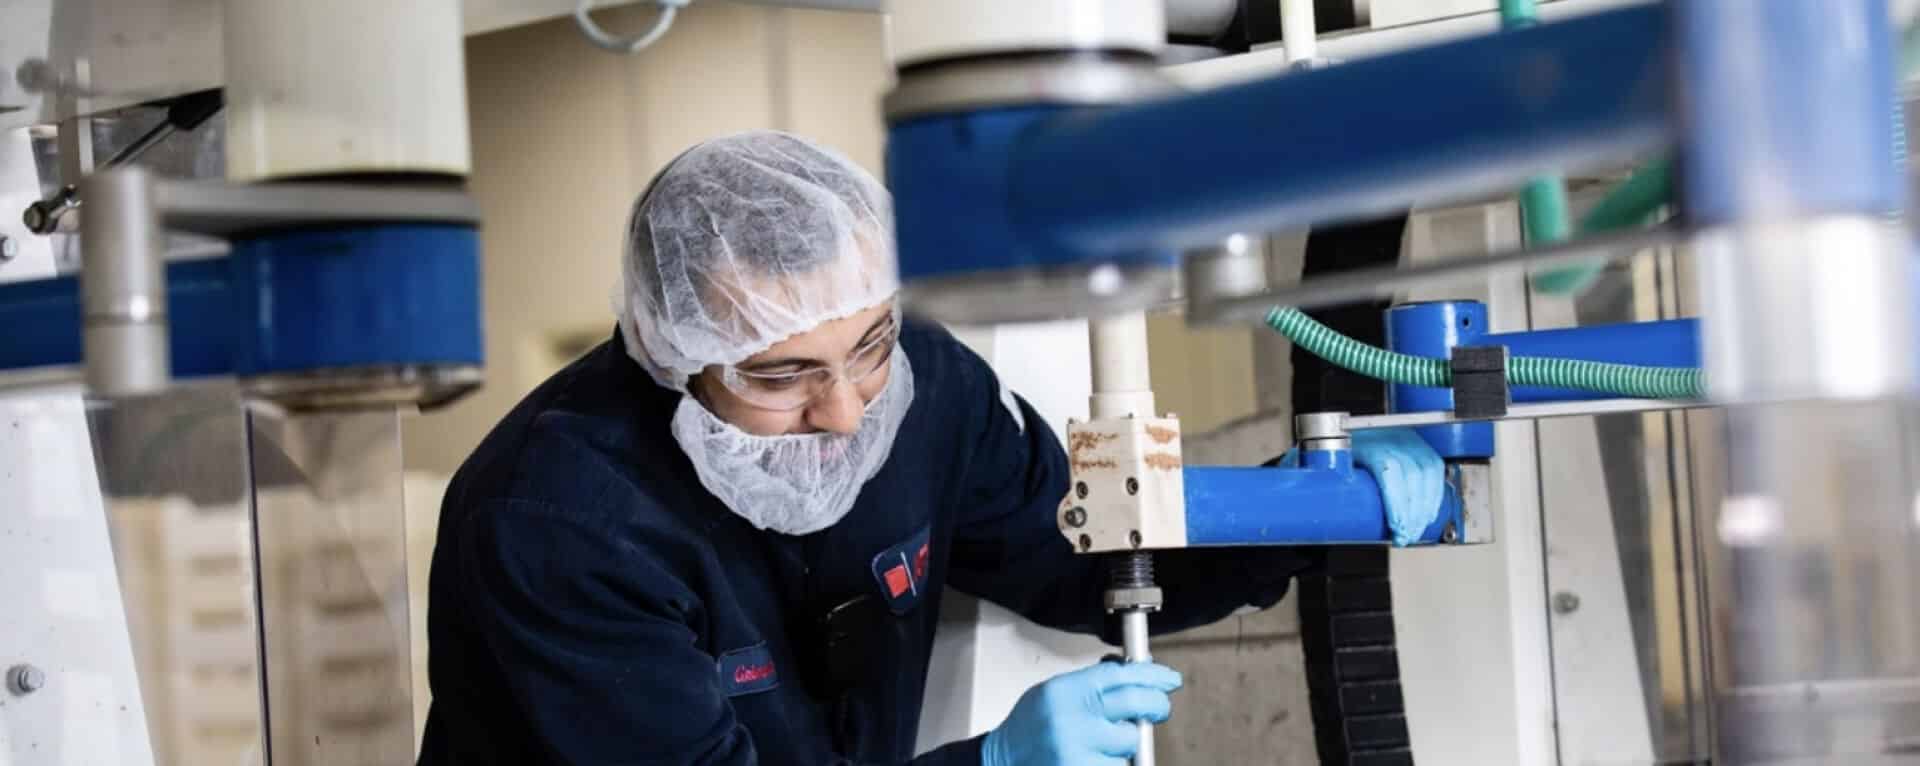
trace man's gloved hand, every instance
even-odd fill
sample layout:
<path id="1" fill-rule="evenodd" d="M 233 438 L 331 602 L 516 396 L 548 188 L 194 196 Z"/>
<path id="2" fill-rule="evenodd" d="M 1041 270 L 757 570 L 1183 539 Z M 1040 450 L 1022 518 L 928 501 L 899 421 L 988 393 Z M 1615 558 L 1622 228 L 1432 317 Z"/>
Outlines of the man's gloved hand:
<path id="1" fill-rule="evenodd" d="M 1026 691 L 1017 702 L 1005 722 L 985 736 L 982 752 L 982 766 L 1070 766 L 1118 764 L 1136 754 L 1139 738 L 1136 721 L 1165 722 L 1171 713 L 1170 693 L 1180 687 L 1183 680 L 1178 672 L 1154 663 L 1123 664 L 1104 661 L 1091 667 L 1056 676 Z"/>
<path id="2" fill-rule="evenodd" d="M 1403 547 L 1414 543 L 1439 516 L 1445 495 L 1445 466 L 1443 461 L 1427 442 L 1410 428 L 1387 428 L 1355 431 L 1351 435 L 1354 463 L 1374 477 L 1381 490 L 1383 503 L 1394 545 Z M 1291 448 L 1277 462 L 1278 466 L 1296 468 L 1300 465 L 1298 448 Z"/>
<path id="3" fill-rule="evenodd" d="M 1372 475 L 1380 487 L 1387 520 L 1396 546 L 1410 546 L 1438 518 L 1445 495 L 1445 466 L 1443 461 L 1427 442 L 1410 428 L 1356 430 L 1351 434 L 1355 464 Z"/>

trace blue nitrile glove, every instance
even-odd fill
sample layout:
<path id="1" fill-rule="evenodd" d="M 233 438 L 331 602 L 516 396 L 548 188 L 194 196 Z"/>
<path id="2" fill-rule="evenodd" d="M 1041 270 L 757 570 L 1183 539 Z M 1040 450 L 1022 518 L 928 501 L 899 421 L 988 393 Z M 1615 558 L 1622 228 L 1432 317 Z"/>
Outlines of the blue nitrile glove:
<path id="1" fill-rule="evenodd" d="M 1445 465 L 1437 452 L 1411 428 L 1387 428 L 1355 431 L 1351 435 L 1355 464 L 1373 476 L 1380 488 L 1388 524 L 1397 547 L 1411 545 L 1439 518 L 1445 495 Z"/>
<path id="2" fill-rule="evenodd" d="M 1182 685 L 1180 674 L 1162 665 L 1148 662 L 1127 664 L 1104 662 L 1052 678 L 1026 691 L 1000 726 L 986 735 L 982 749 L 982 766 L 1071 766 L 1120 764 L 1135 755 L 1139 744 L 1138 720 L 1161 723 L 1170 716 L 1170 693 Z"/>
<path id="3" fill-rule="evenodd" d="M 1354 463 L 1372 476 L 1380 487 L 1384 509 L 1395 546 L 1413 545 L 1440 515 L 1445 495 L 1445 464 L 1427 442 L 1410 428 L 1386 428 L 1355 431 L 1351 435 Z M 1280 467 L 1299 468 L 1298 447 L 1287 450 L 1277 463 Z"/>

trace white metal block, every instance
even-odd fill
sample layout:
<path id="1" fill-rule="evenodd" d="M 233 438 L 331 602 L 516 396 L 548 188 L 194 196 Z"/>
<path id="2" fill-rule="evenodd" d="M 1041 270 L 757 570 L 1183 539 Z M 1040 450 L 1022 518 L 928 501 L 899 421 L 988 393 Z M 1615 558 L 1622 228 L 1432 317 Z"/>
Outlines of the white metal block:
<path id="1" fill-rule="evenodd" d="M 1183 465 L 1180 424 L 1177 418 L 1113 418 L 1068 425 L 1068 454 L 1073 484 L 1060 509 L 1058 522 L 1062 532 L 1082 552 L 1185 548 L 1187 541 L 1185 521 Z"/>

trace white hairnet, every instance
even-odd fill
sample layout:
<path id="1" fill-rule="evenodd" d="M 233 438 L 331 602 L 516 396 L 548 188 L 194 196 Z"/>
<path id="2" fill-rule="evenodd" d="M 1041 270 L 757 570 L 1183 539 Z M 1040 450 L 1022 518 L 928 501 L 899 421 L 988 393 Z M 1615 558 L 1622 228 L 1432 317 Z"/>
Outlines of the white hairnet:
<path id="1" fill-rule="evenodd" d="M 783 132 L 757 131 L 713 139 L 690 149 L 663 169 L 634 206 L 628 231 L 619 319 L 629 354 L 663 386 L 684 391 L 688 378 L 710 365 L 735 363 L 817 325 L 878 304 L 897 291 L 890 195 L 869 173 L 837 153 Z"/>

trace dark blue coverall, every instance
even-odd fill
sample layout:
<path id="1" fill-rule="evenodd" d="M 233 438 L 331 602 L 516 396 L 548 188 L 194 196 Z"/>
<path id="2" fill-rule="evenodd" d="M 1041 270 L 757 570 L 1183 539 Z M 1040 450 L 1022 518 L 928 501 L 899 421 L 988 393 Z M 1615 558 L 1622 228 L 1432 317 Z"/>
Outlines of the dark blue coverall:
<path id="1" fill-rule="evenodd" d="M 705 491 L 668 428 L 681 394 L 659 387 L 626 354 L 618 335 L 539 386 L 496 427 L 458 471 L 445 498 L 431 573 L 429 611 L 431 706 L 420 764 L 948 764 L 976 766 L 980 761 L 978 737 L 911 758 L 942 589 L 951 585 L 1061 630 L 1115 635 L 1101 605 L 1107 570 L 1102 557 L 1076 555 L 1056 528 L 1057 505 L 1069 489 L 1066 456 L 1042 417 L 1021 401 L 1025 430 L 1003 403 L 1000 383 L 983 361 L 937 326 L 909 321 L 899 340 L 913 368 L 916 396 L 885 466 L 865 487 L 847 517 L 825 531 L 798 537 L 756 530 Z M 1300 559 L 1284 550 L 1159 553 L 1158 578 L 1167 602 L 1153 626 L 1164 632 L 1216 621 L 1243 605 L 1270 606 L 1281 598 Z"/>

